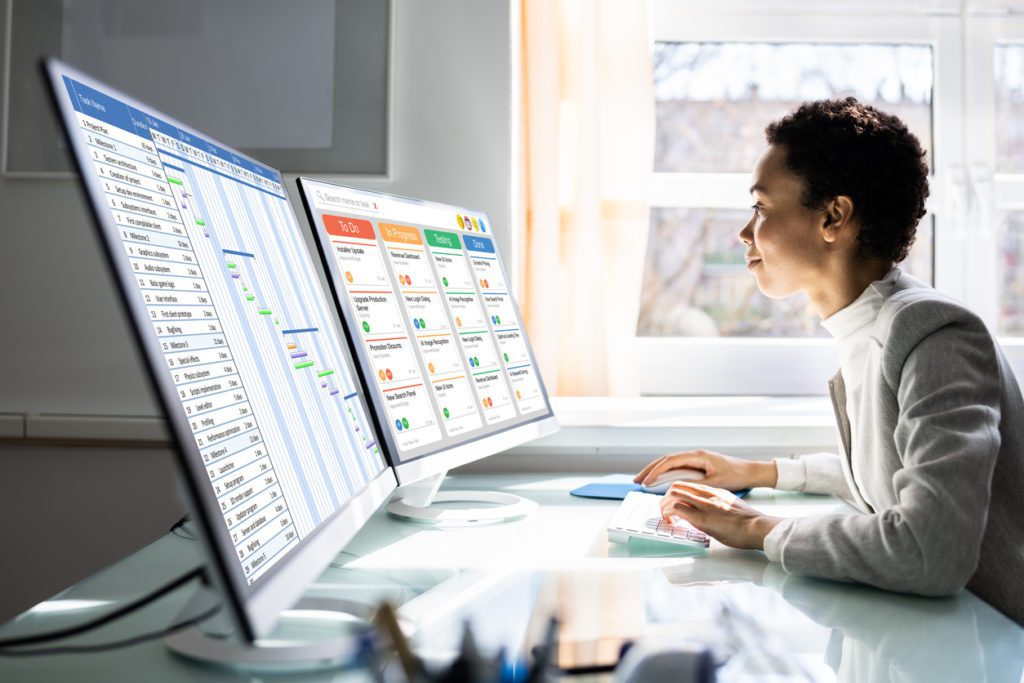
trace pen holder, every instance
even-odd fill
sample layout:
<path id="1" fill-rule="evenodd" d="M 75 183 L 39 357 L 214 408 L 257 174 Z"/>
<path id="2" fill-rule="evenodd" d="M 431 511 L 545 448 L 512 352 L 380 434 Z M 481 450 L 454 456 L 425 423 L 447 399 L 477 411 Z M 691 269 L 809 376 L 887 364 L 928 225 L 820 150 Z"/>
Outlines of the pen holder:
<path id="1" fill-rule="evenodd" d="M 459 654 L 449 665 L 435 668 L 426 666 L 422 660 L 414 654 L 408 640 L 400 628 L 393 606 L 384 603 L 378 610 L 373 619 L 376 635 L 365 638 L 361 651 L 363 664 L 377 683 L 543 683 L 549 680 L 549 663 L 555 647 L 558 623 L 556 619 L 550 618 L 543 644 L 535 648 L 534 661 L 529 665 L 517 666 L 518 661 L 508 659 L 503 651 L 494 656 L 483 656 L 479 651 L 469 623 L 465 623 Z M 381 648 L 388 644 L 392 647 L 386 652 Z M 389 660 L 392 653 L 398 665 Z"/>

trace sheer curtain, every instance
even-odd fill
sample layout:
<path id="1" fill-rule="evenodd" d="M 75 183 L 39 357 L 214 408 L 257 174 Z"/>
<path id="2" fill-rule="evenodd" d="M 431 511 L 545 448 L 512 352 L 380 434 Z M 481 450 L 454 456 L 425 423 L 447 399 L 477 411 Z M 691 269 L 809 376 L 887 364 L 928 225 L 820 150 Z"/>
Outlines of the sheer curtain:
<path id="1" fill-rule="evenodd" d="M 525 256 L 524 309 L 528 330 L 551 393 L 563 395 L 627 395 L 637 391 L 633 348 L 649 221 L 648 193 L 653 160 L 654 110 L 647 2 L 643 0 L 522 0 L 523 173 Z"/>

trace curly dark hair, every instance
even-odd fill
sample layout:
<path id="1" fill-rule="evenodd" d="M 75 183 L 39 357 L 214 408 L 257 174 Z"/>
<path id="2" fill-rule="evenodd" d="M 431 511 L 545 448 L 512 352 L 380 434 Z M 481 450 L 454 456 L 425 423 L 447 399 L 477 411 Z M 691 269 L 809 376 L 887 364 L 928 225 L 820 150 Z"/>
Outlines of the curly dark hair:
<path id="1" fill-rule="evenodd" d="M 768 143 L 785 148 L 785 165 L 803 180 L 805 187 L 802 202 L 807 208 L 820 208 L 831 198 L 842 195 L 849 196 L 854 203 L 860 232 L 858 236 L 861 256 L 888 259 L 895 265 L 905 259 L 915 238 L 917 225 L 925 213 L 925 201 L 929 193 L 927 167 L 919 140 L 898 117 L 882 112 L 851 97 L 808 102 L 784 117 L 769 124 L 765 131 Z"/>

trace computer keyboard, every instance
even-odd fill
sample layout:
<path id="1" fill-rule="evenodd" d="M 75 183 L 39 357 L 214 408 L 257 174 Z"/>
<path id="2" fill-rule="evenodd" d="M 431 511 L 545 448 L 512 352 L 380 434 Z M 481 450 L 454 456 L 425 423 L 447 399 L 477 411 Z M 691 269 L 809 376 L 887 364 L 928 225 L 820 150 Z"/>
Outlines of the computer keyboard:
<path id="1" fill-rule="evenodd" d="M 661 516 L 660 503 L 662 496 L 643 492 L 630 492 L 625 498 L 609 523 L 607 530 L 610 542 L 625 543 L 632 537 L 688 546 L 709 547 L 710 537 L 683 520 L 674 525 L 665 522 Z"/>

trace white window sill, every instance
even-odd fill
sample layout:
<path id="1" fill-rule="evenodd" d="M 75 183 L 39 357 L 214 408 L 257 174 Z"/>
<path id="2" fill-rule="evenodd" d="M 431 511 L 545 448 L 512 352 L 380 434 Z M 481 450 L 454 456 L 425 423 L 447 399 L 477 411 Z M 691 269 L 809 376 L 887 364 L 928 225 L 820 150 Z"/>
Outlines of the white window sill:
<path id="1" fill-rule="evenodd" d="M 822 397 L 716 397 L 552 397 L 552 404 L 562 429 L 557 433 L 469 466 L 474 470 L 603 471 L 611 468 L 628 469 L 658 454 L 689 449 L 704 448 L 756 459 L 791 456 L 836 448 L 836 429 L 829 400 Z M 65 440 L 79 443 L 126 442 L 170 445 L 165 421 L 155 417 L 53 414 L 25 414 L 0 414 L 0 439 Z"/>
<path id="2" fill-rule="evenodd" d="M 830 402 L 824 397 L 736 397 L 552 397 L 552 404 L 561 427 L 560 432 L 466 467 L 475 471 L 633 471 L 657 455 L 675 451 L 702 448 L 753 459 L 795 456 L 806 453 L 836 450 L 837 432 Z"/>
<path id="3" fill-rule="evenodd" d="M 552 403 L 562 429 L 557 433 L 516 450 L 581 449 L 596 453 L 621 449 L 657 451 L 699 448 L 720 449 L 724 448 L 763 449 L 768 448 L 808 451 L 834 449 L 836 441 L 836 428 L 831 406 L 826 397 L 735 397 L 552 397 Z"/>

